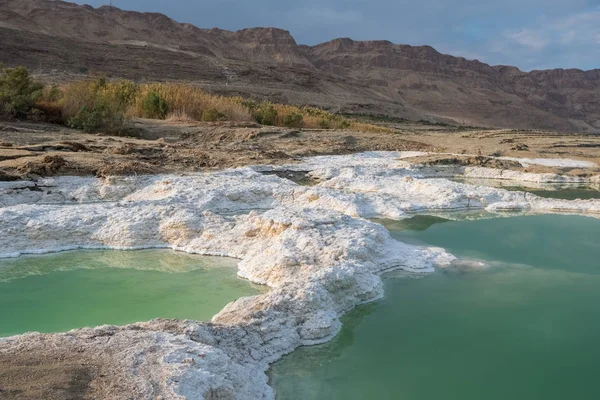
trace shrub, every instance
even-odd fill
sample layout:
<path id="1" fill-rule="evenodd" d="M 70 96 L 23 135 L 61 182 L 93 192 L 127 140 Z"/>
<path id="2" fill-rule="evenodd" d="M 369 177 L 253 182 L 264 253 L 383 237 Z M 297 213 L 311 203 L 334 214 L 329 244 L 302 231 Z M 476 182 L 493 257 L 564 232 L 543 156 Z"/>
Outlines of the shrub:
<path id="1" fill-rule="evenodd" d="M 142 102 L 143 112 L 143 116 L 147 118 L 160 119 L 165 119 L 169 112 L 169 106 L 166 100 L 153 90 L 147 93 Z"/>
<path id="2" fill-rule="evenodd" d="M 283 125 L 290 128 L 301 128 L 303 125 L 303 116 L 300 114 L 296 113 L 294 114 L 290 114 L 286 115 L 283 119 Z"/>
<path id="3" fill-rule="evenodd" d="M 66 121 L 69 126 L 90 132 L 100 129 L 112 131 L 120 131 L 126 117 L 140 117 L 192 121 L 249 121 L 253 119 L 260 124 L 296 128 L 349 129 L 366 132 L 394 132 L 391 129 L 346 118 L 315 107 L 302 107 L 250 100 L 239 97 L 227 97 L 210 94 L 195 86 L 167 83 L 139 84 L 124 80 L 113 82 L 102 79 L 73 83 L 60 88 L 53 86 L 44 90 L 41 99 L 29 108 L 31 117 L 40 120 Z"/>
<path id="4" fill-rule="evenodd" d="M 124 120 L 123 114 L 115 111 L 110 104 L 101 102 L 96 104 L 91 108 L 85 105 L 81 107 L 77 114 L 68 120 L 68 124 L 71 128 L 80 129 L 86 132 L 93 132 L 101 128 L 103 128 L 109 131 L 118 131 L 122 128 Z"/>
<path id="5" fill-rule="evenodd" d="M 125 80 L 121 80 L 115 83 L 105 84 L 113 92 L 112 95 L 116 100 L 121 108 L 125 109 L 134 103 L 139 93 L 140 89 L 139 85 L 131 81 Z"/>
<path id="6" fill-rule="evenodd" d="M 226 121 L 228 117 L 224 114 L 213 108 L 205 110 L 204 110 L 201 117 L 201 120 L 207 122 Z"/>
<path id="7" fill-rule="evenodd" d="M 126 110 L 131 97 L 133 87 L 125 81 L 110 83 L 103 79 L 92 81 L 85 81 L 72 84 L 66 87 L 58 104 L 67 123 L 70 127 L 90 132 L 102 129 L 112 132 L 117 132 L 122 129 Z"/>
<path id="8" fill-rule="evenodd" d="M 202 89 L 192 86 L 180 84 L 147 84 L 141 85 L 136 99 L 132 104 L 127 115 L 138 117 L 144 116 L 144 100 L 149 92 L 154 92 L 166 101 L 169 107 L 169 115 L 184 115 L 194 120 L 200 121 L 205 110 L 213 109 L 226 116 L 227 120 L 234 121 L 247 121 L 251 119 L 248 109 L 242 105 L 242 99 L 237 97 L 228 97 L 212 95 L 205 92 Z"/>
<path id="9" fill-rule="evenodd" d="M 336 127 L 338 129 L 347 129 L 351 127 L 351 123 L 349 121 L 345 120 L 339 120 Z"/>
<path id="10" fill-rule="evenodd" d="M 43 103 L 37 103 L 34 107 L 30 109 L 27 115 L 27 119 L 32 121 L 45 122 L 56 124 L 64 124 L 64 120 L 62 116 L 62 112 L 60 108 L 54 104 L 41 102 Z"/>
<path id="11" fill-rule="evenodd" d="M 62 97 L 62 93 L 56 85 L 53 85 L 48 88 L 44 89 L 43 93 L 42 94 L 42 99 L 47 102 L 57 102 Z"/>
<path id="12" fill-rule="evenodd" d="M 333 128 L 331 126 L 330 120 L 329 122 L 327 119 L 320 119 L 318 123 L 319 128 L 324 129 L 329 129 Z"/>
<path id="13" fill-rule="evenodd" d="M 270 125 L 272 126 L 277 125 L 278 112 L 272 104 L 266 103 L 256 108 L 253 113 L 253 117 L 257 123 L 264 125 Z"/>
<path id="14" fill-rule="evenodd" d="M 256 109 L 260 106 L 260 103 L 254 100 L 249 99 L 245 99 L 241 101 L 241 104 L 248 109 L 248 110 L 253 111 Z"/>
<path id="15" fill-rule="evenodd" d="M 12 117 L 25 118 L 36 102 L 42 95 L 43 86 L 32 78 L 27 69 L 23 67 L 18 67 L 14 68 L 4 68 L 0 69 L 0 113 Z"/>

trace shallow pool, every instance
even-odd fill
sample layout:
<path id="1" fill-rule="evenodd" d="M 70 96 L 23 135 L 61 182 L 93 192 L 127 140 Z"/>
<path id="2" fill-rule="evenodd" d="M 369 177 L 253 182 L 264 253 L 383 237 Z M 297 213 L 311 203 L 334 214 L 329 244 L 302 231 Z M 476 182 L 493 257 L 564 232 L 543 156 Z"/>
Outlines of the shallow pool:
<path id="1" fill-rule="evenodd" d="M 544 215 L 470 221 L 448 221 L 440 218 L 420 217 L 401 223 L 389 223 L 393 236 L 403 240 L 445 247 L 469 262 L 424 277 L 393 272 L 384 278 L 386 297 L 382 301 L 358 308 L 344 317 L 342 332 L 328 344 L 299 349 L 274 365 L 269 374 L 280 399 L 502 399 L 591 399 L 597 396 L 596 378 L 600 370 L 600 250 L 600 220 L 575 216 L 550 216 Z"/>
<path id="2" fill-rule="evenodd" d="M 240 297 L 259 293 L 259 288 L 236 277 L 236 260 L 224 258 L 197 256 L 165 250 L 142 250 L 138 251 L 73 251 L 60 253 L 0 260 L 0 336 L 7 336 L 31 331 L 46 332 L 59 332 L 81 327 L 109 324 L 120 325 L 161 317 L 202 320 L 208 320 L 228 303 Z"/>

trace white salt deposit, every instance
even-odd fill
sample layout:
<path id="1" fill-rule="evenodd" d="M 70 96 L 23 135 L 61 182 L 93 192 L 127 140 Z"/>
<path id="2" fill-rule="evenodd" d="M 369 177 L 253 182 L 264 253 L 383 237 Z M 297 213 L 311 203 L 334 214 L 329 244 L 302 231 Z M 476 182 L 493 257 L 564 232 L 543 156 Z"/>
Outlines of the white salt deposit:
<path id="1" fill-rule="evenodd" d="M 72 177 L 49 178 L 36 182 L 3 183 L 0 188 L 0 257 L 78 248 L 104 248 L 125 249 L 167 247 L 193 253 L 239 258 L 238 275 L 253 282 L 271 286 L 270 292 L 232 302 L 213 318 L 213 325 L 186 321 L 169 325 L 156 321 L 121 328 L 105 327 L 52 335 L 24 335 L 0 340 L 0 350 L 38 343 L 60 346 L 102 347 L 91 339 L 110 332 L 112 349 L 121 349 L 116 371 L 140 399 L 161 396 L 166 399 L 217 397 L 243 399 L 270 399 L 275 396 L 264 373 L 269 364 L 300 345 L 327 341 L 340 330 L 339 316 L 357 305 L 380 298 L 383 294 L 380 272 L 396 268 L 417 272 L 431 272 L 436 265 L 448 265 L 455 259 L 442 249 L 412 246 L 392 239 L 384 227 L 362 218 L 383 217 L 399 220 L 413 213 L 458 210 L 600 213 L 600 200 L 572 201 L 541 198 L 530 194 L 448 181 L 444 176 L 463 176 L 545 182 L 579 179 L 550 174 L 540 175 L 473 167 L 414 167 L 401 159 L 420 154 L 373 152 L 347 156 L 315 157 L 295 166 L 248 168 L 184 176 L 148 176 L 101 179 Z M 285 170 L 306 171 L 321 183 L 308 188 L 278 177 L 264 175 L 256 170 Z"/>

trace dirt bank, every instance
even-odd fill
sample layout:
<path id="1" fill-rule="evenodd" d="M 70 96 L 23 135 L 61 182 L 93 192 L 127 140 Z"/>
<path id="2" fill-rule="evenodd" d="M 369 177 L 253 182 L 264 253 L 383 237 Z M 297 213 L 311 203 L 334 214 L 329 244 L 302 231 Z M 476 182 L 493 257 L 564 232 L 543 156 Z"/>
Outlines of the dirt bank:
<path id="1" fill-rule="evenodd" d="M 411 161 L 435 164 L 468 164 L 521 170 L 529 172 L 558 172 L 576 175 L 595 173 L 597 169 L 556 168 L 531 165 L 520 168 L 517 163 L 492 161 L 487 156 L 504 156 L 524 158 L 567 158 L 589 161 L 600 164 L 600 135 L 572 135 L 538 131 L 480 130 L 403 125 L 397 126 L 398 134 L 380 133 L 364 133 L 347 131 L 301 130 L 262 126 L 254 124 L 212 123 L 188 123 L 140 119 L 132 122 L 123 135 L 90 134 L 55 125 L 25 122 L 0 121 L 0 180 L 31 179 L 41 176 L 64 175 L 94 176 L 193 172 L 261 164 L 287 164 L 296 162 L 303 156 L 346 154 L 373 150 L 443 152 L 466 156 L 425 156 Z"/>
<path id="2" fill-rule="evenodd" d="M 325 154 L 345 154 L 370 150 L 390 150 L 394 151 L 415 150 L 426 151 L 431 150 L 431 146 L 396 134 L 298 130 L 272 127 L 264 127 L 255 124 L 207 123 L 185 123 L 151 120 L 135 120 L 122 136 L 86 133 L 54 125 L 22 122 L 0 122 L 0 180 L 56 175 L 113 175 L 194 172 L 202 170 L 219 169 L 249 165 L 292 163 L 301 157 Z"/>

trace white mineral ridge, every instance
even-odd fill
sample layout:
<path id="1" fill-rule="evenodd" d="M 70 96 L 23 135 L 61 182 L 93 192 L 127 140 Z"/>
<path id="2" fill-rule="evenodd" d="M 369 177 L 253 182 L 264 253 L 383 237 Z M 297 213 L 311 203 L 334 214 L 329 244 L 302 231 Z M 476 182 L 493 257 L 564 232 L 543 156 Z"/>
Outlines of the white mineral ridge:
<path id="1" fill-rule="evenodd" d="M 28 334 L 0 340 L 0 349 L 29 348 L 34 345 L 75 346 L 101 351 L 103 344 L 94 338 L 111 334 L 111 349 L 122 349 L 124 356 L 114 360 L 115 370 L 140 398 L 197 399 L 204 398 L 271 399 L 275 396 L 264 373 L 269 364 L 299 346 L 327 341 L 340 330 L 339 316 L 357 305 L 380 298 L 383 294 L 380 273 L 397 268 L 419 273 L 432 272 L 434 266 L 450 265 L 455 258 L 441 249 L 408 245 L 392 239 L 385 227 L 362 218 L 379 217 L 401 219 L 417 212 L 460 210 L 599 213 L 599 200 L 575 201 L 544 199 L 530 194 L 453 182 L 439 177 L 462 174 L 478 177 L 500 176 L 541 182 L 562 177 L 475 168 L 447 170 L 412 166 L 402 160 L 408 153 L 373 152 L 349 156 L 317 157 L 287 168 L 307 172 L 322 182 L 309 188 L 278 177 L 260 174 L 257 170 L 277 170 L 283 167 L 246 168 L 183 176 L 145 176 L 102 179 L 71 177 L 50 178 L 35 182 L 13 182 L 0 185 L 0 257 L 81 248 L 171 248 L 185 252 L 239 258 L 238 276 L 271 287 L 270 292 L 233 301 L 212 319 L 212 323 L 154 321 L 123 327 L 103 327 L 50 335 Z"/>
<path id="2" fill-rule="evenodd" d="M 572 159 L 565 159 L 543 158 L 526 158 L 504 157 L 496 157 L 501 160 L 519 161 L 522 165 L 527 166 L 532 164 L 553 167 L 578 168 L 593 168 L 597 167 L 597 164 L 589 161 L 576 160 Z"/>

